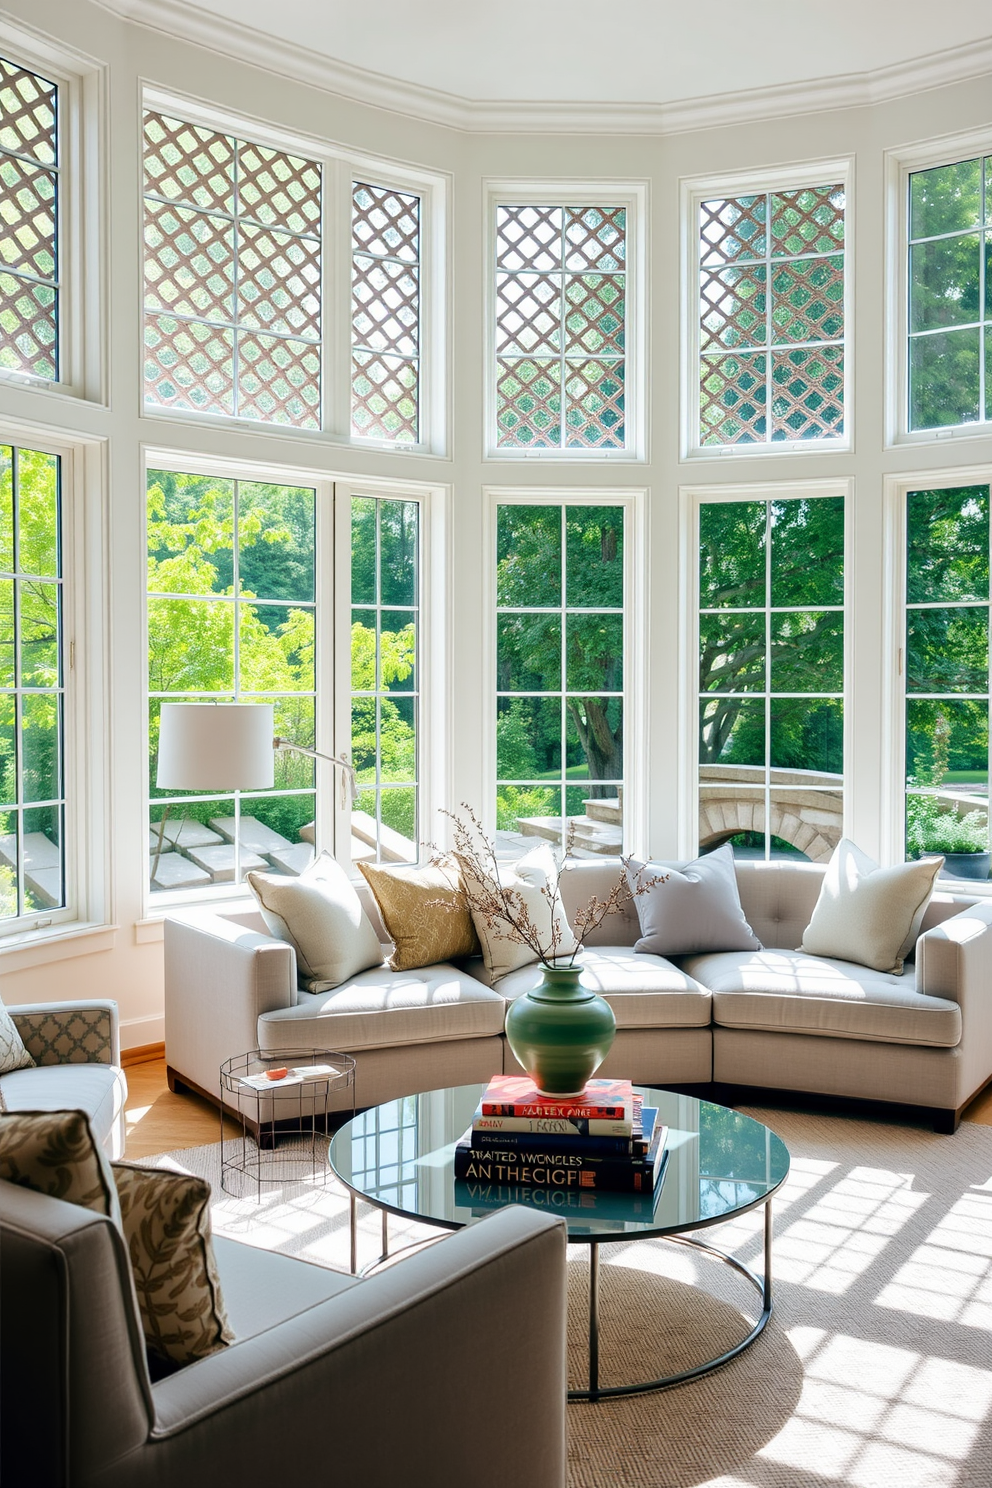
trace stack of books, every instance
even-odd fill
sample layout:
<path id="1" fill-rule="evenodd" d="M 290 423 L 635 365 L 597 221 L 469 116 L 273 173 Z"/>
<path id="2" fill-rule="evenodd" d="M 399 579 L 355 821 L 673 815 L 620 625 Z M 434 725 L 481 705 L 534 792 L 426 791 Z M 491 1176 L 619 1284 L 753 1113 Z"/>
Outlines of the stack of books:
<path id="1" fill-rule="evenodd" d="M 667 1156 L 668 1128 L 659 1121 L 657 1108 L 644 1105 L 628 1080 L 592 1079 L 578 1097 L 558 1098 L 542 1094 L 528 1076 L 495 1076 L 485 1091 L 470 1128 L 455 1146 L 454 1177 L 477 1184 L 530 1185 L 574 1193 L 610 1191 L 650 1195 L 659 1190 Z"/>

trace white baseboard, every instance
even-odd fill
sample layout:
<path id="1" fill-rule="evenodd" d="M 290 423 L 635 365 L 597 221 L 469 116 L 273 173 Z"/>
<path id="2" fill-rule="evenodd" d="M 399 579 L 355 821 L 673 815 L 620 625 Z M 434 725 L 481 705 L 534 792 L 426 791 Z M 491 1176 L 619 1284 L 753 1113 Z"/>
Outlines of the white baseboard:
<path id="1" fill-rule="evenodd" d="M 122 1049 L 137 1047 L 164 1041 L 164 1014 L 121 1020 L 120 1028 Z"/>

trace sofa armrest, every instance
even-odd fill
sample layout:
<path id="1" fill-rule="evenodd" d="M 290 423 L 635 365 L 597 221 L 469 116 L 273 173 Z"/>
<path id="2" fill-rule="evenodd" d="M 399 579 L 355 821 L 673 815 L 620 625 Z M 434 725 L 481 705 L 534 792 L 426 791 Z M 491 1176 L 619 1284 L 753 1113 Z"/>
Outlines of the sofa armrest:
<path id="1" fill-rule="evenodd" d="M 91 999 L 86 1001 L 63 1001 L 15 1005 L 7 1008 L 26 1048 L 37 1064 L 100 1063 L 120 1066 L 120 1047 L 118 1009 L 115 1000 Z"/>
<path id="2" fill-rule="evenodd" d="M 964 1019 L 984 1008 L 992 1015 L 992 900 L 975 901 L 921 935 L 916 944 L 917 991 L 959 1002 Z"/>
<path id="3" fill-rule="evenodd" d="M 209 1093 L 217 1092 L 219 1066 L 230 1057 L 258 1048 L 258 1018 L 261 1013 L 295 1006 L 297 990 L 295 952 L 290 945 L 209 912 L 200 911 L 164 920 L 164 1011 L 166 1058 L 169 1067 Z"/>
<path id="4" fill-rule="evenodd" d="M 514 1206 L 473 1225 L 258 1336 L 219 1352 L 153 1386 L 156 1420 L 151 1442 L 137 1454 L 149 1482 L 213 1483 L 220 1462 L 225 1480 L 355 1482 L 366 1488 L 433 1488 L 441 1482 L 470 1481 L 474 1488 L 498 1488 L 513 1480 L 535 1488 L 563 1488 L 565 1477 L 566 1232 L 561 1221 Z M 138 1462 L 130 1455 L 100 1483 L 133 1483 Z"/>

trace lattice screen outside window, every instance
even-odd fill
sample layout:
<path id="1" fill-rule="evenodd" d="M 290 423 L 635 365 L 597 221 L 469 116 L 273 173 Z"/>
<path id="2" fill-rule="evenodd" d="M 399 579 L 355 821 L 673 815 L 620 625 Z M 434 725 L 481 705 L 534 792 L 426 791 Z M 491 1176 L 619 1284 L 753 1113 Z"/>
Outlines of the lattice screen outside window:
<path id="1" fill-rule="evenodd" d="M 52 382 L 59 379 L 59 336 L 58 199 L 59 193 L 58 90 L 55 84 L 13 62 L 0 58 L 0 366 Z"/>
<path id="2" fill-rule="evenodd" d="M 352 375 L 351 426 L 353 434 L 402 443 L 416 443 L 420 440 L 421 197 L 394 189 L 355 181 L 353 185 L 352 228 Z"/>
<path id="3" fill-rule="evenodd" d="M 840 183 L 810 188 L 706 200 L 699 205 L 700 263 L 700 394 L 699 441 L 701 445 L 736 445 L 841 437 L 844 432 L 844 273 L 845 189 Z"/>
<path id="4" fill-rule="evenodd" d="M 496 212 L 496 439 L 500 448 L 555 449 L 611 449 L 625 446 L 626 208 L 621 206 L 499 205 Z"/>
<path id="5" fill-rule="evenodd" d="M 318 163 L 153 112 L 145 112 L 145 394 L 147 404 L 312 428 L 321 425 L 321 167 Z"/>

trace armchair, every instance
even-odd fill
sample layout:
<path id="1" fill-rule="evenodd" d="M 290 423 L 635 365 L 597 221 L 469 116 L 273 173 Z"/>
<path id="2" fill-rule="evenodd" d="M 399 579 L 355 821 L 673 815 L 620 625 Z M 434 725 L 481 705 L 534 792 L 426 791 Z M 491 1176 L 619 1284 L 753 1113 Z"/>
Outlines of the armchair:
<path id="1" fill-rule="evenodd" d="M 36 1066 L 0 1075 L 0 1110 L 81 1109 L 89 1115 L 94 1132 L 113 1159 L 122 1155 L 124 1149 L 126 1081 L 121 1065 L 117 1003 L 106 999 L 94 999 L 87 1002 L 66 1001 L 8 1006 L 7 1010 Z"/>
<path id="2" fill-rule="evenodd" d="M 514 1480 L 533 1488 L 563 1488 L 565 1480 L 565 1230 L 561 1221 L 510 1207 L 363 1281 L 231 1241 L 215 1240 L 217 1263 L 236 1342 L 154 1384 L 149 1377 L 124 1244 L 112 1222 L 90 1211 L 0 1181 L 0 1306 L 4 1324 L 0 1338 L 0 1479 L 7 1488 L 203 1488 L 239 1482 L 423 1488 L 470 1482 L 474 1488 L 501 1488 Z"/>

